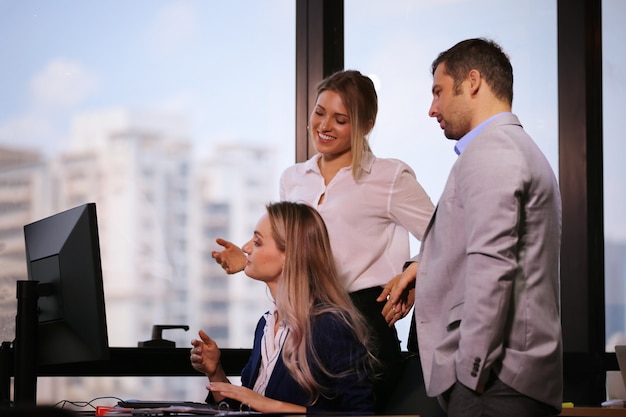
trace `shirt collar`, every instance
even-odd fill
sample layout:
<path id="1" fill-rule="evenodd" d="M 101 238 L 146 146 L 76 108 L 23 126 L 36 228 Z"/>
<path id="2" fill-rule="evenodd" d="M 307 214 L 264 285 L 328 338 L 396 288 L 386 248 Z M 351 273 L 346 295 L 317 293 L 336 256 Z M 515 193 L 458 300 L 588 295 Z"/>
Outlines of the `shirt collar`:
<path id="1" fill-rule="evenodd" d="M 365 151 L 361 163 L 361 169 L 365 172 L 369 173 L 375 160 L 374 154 L 370 151 Z M 319 166 L 318 162 L 322 155 L 318 153 L 311 158 L 305 162 L 305 171 L 312 171 L 319 172 Z"/>
<path id="2" fill-rule="evenodd" d="M 457 155 L 460 155 L 465 149 L 482 131 L 488 124 L 498 117 L 505 114 L 511 114 L 511 112 L 502 112 L 492 116 L 484 121 L 476 127 L 466 134 L 455 144 L 454 149 Z"/>

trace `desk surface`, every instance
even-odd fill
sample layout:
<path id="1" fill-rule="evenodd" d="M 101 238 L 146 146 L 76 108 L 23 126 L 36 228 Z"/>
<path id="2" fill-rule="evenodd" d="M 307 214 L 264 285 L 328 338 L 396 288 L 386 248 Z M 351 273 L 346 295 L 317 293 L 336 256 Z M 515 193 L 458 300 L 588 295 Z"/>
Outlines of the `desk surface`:
<path id="1" fill-rule="evenodd" d="M 626 408 L 612 408 L 590 407 L 576 407 L 572 408 L 564 408 L 559 416 L 580 417 L 626 417 Z M 37 407 L 36 409 L 0 409 L 2 415 L 5 416 L 4 411 L 10 411 L 6 416 L 24 417 L 29 416 L 46 416 L 50 417 L 55 416 L 63 417 L 72 416 L 92 416 L 96 414 L 93 411 L 89 412 L 81 412 L 58 409 L 53 410 L 59 414 L 55 414 L 44 414 L 46 411 L 50 413 L 51 409 L 46 407 L 41 408 Z M 418 416 L 384 416 L 387 417 L 420 417 Z M 33 411 L 45 412 L 41 414 L 36 413 L 32 414 Z M 32 413 L 22 414 L 26 411 L 30 411 Z"/>
<path id="2" fill-rule="evenodd" d="M 612 408 L 590 407 L 574 407 L 572 408 L 564 408 L 559 416 L 568 416 L 575 417 L 573 416 L 584 417 L 626 417 L 626 408 Z"/>

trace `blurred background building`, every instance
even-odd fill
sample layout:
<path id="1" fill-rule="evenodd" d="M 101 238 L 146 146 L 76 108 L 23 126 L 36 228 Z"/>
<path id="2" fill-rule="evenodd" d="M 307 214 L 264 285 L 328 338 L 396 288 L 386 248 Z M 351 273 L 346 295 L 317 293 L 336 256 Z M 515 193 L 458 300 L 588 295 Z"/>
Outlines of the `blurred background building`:
<path id="1" fill-rule="evenodd" d="M 178 346 L 187 346 L 199 329 L 204 329 L 221 346 L 248 346 L 258 318 L 267 309 L 269 301 L 264 292 L 264 285 L 239 274 L 229 277 L 211 257 L 216 237 L 227 237 L 237 243 L 247 241 L 275 186 L 273 176 L 275 164 L 271 149 L 226 143 L 217 150 L 217 156 L 195 164 L 184 118 L 169 114 L 116 109 L 77 115 L 73 121 L 71 147 L 51 160 L 37 154 L 16 149 L 3 149 L 0 176 L 0 232 L 3 239 L 2 304 L 7 324 L 15 316 L 15 281 L 27 279 L 23 235 L 23 225 L 45 216 L 89 202 L 96 202 L 110 346 L 136 346 L 139 341 L 150 339 L 153 324 L 190 325 L 192 334 L 174 329 L 164 331 L 164 338 L 175 341 Z M 191 378 L 40 378 L 38 393 L 40 398 L 85 398 L 87 392 L 106 392 L 132 398 L 190 398 L 188 388 L 199 390 L 204 385 Z"/>

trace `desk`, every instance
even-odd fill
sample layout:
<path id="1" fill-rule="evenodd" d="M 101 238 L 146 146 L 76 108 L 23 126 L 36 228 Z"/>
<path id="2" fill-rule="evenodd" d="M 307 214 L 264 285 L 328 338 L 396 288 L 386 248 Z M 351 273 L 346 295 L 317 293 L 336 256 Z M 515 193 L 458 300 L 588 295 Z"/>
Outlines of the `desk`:
<path id="1" fill-rule="evenodd" d="M 626 417 L 626 408 L 612 408 L 590 407 L 574 407 L 572 408 L 563 408 L 560 416 L 568 416 L 575 417 L 573 416 L 584 417 Z"/>

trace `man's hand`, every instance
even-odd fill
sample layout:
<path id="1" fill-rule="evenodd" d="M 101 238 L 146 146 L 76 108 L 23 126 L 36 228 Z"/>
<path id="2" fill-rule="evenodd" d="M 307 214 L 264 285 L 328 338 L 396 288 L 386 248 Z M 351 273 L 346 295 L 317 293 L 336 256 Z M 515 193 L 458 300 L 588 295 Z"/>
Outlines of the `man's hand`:
<path id="1" fill-rule="evenodd" d="M 389 281 L 377 299 L 378 303 L 386 300 L 386 304 L 383 308 L 382 313 L 390 328 L 399 320 L 407 315 L 413 306 L 415 294 L 414 285 L 417 273 L 417 262 L 413 262 L 401 274 L 394 277 Z"/>
<path id="2" fill-rule="evenodd" d="M 246 262 L 246 256 L 240 248 L 233 243 L 217 237 L 216 242 L 225 249 L 221 251 L 212 251 L 212 256 L 221 267 L 229 274 L 233 274 L 241 271 L 245 268 Z"/>

